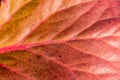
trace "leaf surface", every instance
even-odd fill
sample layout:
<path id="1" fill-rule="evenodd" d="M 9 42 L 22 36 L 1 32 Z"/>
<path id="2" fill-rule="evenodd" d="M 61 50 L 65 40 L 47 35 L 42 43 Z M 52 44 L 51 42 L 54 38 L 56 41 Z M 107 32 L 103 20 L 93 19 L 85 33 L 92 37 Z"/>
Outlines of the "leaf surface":
<path id="1" fill-rule="evenodd" d="M 9 15 L 10 17 L 6 17 L 6 19 L 0 17 L 1 21 L 0 30 L 0 80 L 120 80 L 120 49 L 120 17 L 119 19 L 120 13 L 120 4 L 119 0 L 47 0 L 49 1 L 43 0 L 15 0 L 10 0 L 8 7 L 2 6 L 0 8 L 1 13 L 0 16 L 4 17 L 3 16 L 4 12 L 7 16 Z M 4 3 L 2 0 L 2 5 L 6 5 L 7 0 Z M 2 11 L 4 10 L 9 12 L 9 13 Z"/>

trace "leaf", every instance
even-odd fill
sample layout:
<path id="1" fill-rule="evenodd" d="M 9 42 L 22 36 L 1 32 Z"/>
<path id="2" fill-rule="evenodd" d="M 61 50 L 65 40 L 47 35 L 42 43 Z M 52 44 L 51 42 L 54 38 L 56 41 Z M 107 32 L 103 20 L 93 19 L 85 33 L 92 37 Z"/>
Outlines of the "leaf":
<path id="1" fill-rule="evenodd" d="M 120 80 L 120 52 L 120 17 L 119 19 L 120 13 L 120 4 L 119 0 L 47 0 L 49 1 L 43 0 L 18 0 L 15 2 L 14 0 L 10 0 L 11 2 L 8 7 L 0 7 L 0 11 L 3 10 L 8 10 L 9 13 L 5 15 L 10 15 L 6 19 L 0 18 L 2 20 L 0 27 L 0 80 Z M 3 11 L 0 16 L 3 16 Z M 3 6 L 3 1 L 2 4 Z"/>
<path id="2" fill-rule="evenodd" d="M 0 24 L 4 23 L 7 19 L 9 19 L 12 14 L 20 7 L 28 2 L 30 0 L 0 0 L 1 5 L 0 8 L 0 14 L 1 12 L 0 19 Z"/>

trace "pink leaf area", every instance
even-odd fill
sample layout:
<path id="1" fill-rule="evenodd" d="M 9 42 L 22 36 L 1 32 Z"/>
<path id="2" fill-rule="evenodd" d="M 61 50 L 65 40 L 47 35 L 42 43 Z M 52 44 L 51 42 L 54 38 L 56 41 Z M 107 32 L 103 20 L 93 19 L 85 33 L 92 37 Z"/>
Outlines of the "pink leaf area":
<path id="1" fill-rule="evenodd" d="M 120 0 L 4 0 L 0 0 L 1 4 L 0 9 L 0 80 L 120 80 Z"/>

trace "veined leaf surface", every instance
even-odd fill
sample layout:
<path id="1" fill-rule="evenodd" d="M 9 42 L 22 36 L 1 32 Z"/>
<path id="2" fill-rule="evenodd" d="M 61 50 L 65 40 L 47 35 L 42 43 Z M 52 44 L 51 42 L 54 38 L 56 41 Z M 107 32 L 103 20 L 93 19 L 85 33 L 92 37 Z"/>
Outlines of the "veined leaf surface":
<path id="1" fill-rule="evenodd" d="M 119 0 L 1 0 L 0 15 L 0 80 L 120 80 L 120 22 L 120 4 Z"/>

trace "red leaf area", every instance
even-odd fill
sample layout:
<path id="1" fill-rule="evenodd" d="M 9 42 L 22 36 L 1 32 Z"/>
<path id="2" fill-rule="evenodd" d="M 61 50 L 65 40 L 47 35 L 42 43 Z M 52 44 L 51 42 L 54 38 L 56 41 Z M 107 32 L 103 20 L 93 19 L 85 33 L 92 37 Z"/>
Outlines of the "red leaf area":
<path id="1" fill-rule="evenodd" d="M 120 80 L 120 20 L 119 15 L 120 17 L 120 4 L 119 0 L 47 0 L 49 1 L 43 0 L 30 0 L 23 5 L 13 13 L 7 21 L 0 26 L 0 80 Z"/>

